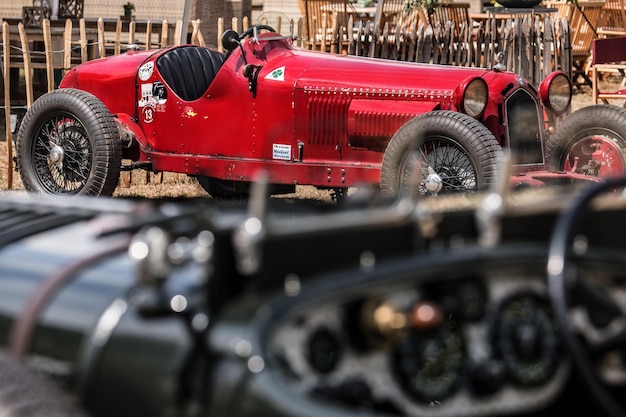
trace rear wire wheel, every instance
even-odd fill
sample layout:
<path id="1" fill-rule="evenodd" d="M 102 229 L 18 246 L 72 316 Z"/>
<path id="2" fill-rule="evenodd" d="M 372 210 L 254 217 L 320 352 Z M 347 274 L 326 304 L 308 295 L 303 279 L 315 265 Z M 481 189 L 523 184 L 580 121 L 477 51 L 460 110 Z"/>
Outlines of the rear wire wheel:
<path id="1" fill-rule="evenodd" d="M 99 195 L 110 196 L 118 185 L 121 168 L 122 150 L 116 123 L 106 106 L 96 97 L 84 91 L 73 89 L 58 89 L 45 94 L 39 98 L 27 112 L 18 132 L 16 152 L 17 166 L 26 190 L 56 195 Z"/>
<path id="2" fill-rule="evenodd" d="M 433 111 L 414 118 L 401 127 L 392 138 L 384 154 L 381 171 L 381 190 L 388 195 L 409 193 L 424 196 L 438 192 L 446 193 L 471 192 L 484 189 L 497 181 L 497 165 L 502 153 L 501 147 L 491 132 L 478 121 L 462 113 L 447 111 Z M 430 189 L 434 179 L 441 180 L 441 188 L 437 190 Z"/>

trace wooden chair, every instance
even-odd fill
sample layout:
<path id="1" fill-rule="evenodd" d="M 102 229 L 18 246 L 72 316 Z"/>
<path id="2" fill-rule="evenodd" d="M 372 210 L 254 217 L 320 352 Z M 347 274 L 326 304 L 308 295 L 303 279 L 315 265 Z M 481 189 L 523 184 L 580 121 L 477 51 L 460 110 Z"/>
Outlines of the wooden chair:
<path id="1" fill-rule="evenodd" d="M 568 3 L 564 1 L 557 1 L 548 4 L 548 7 L 554 7 L 558 9 L 558 18 L 566 18 L 570 26 L 571 40 L 572 62 L 573 65 L 571 78 L 572 82 L 576 87 L 580 88 L 585 85 L 592 86 L 591 80 L 587 74 L 590 65 L 591 57 L 591 45 L 593 40 L 598 37 L 597 27 L 605 2 L 580 0 L 576 3 Z"/>
<path id="2" fill-rule="evenodd" d="M 346 0 L 304 0 L 305 18 L 307 41 L 311 49 L 326 51 L 326 45 L 331 46 L 331 52 L 337 52 L 333 49 L 339 42 L 339 37 L 343 28 L 347 28 L 348 23 L 347 18 L 347 4 Z"/>
<path id="3" fill-rule="evenodd" d="M 443 3 L 434 8 L 434 13 L 430 15 L 426 14 L 432 27 L 436 27 L 438 25 L 445 26 L 448 21 L 454 22 L 455 26 L 455 36 L 458 36 L 460 30 L 463 25 L 471 27 L 471 22 L 469 16 L 470 3 Z"/>
<path id="4" fill-rule="evenodd" d="M 604 7 L 603 7 L 598 26 L 597 31 L 600 37 L 622 36 L 626 36 L 626 13 L 624 0 L 606 0 Z"/>
<path id="5" fill-rule="evenodd" d="M 616 91 L 609 92 L 600 90 L 599 82 L 600 78 L 599 74 L 603 72 L 616 71 L 622 74 L 626 71 L 626 36 L 621 37 L 601 38 L 592 40 L 592 61 L 591 65 L 592 89 L 592 96 L 595 105 L 600 99 L 603 103 L 608 104 L 608 99 L 613 99 L 626 100 L 626 88 Z M 625 83 L 622 82 L 622 88 Z M 626 107 L 626 101 L 623 106 Z"/>

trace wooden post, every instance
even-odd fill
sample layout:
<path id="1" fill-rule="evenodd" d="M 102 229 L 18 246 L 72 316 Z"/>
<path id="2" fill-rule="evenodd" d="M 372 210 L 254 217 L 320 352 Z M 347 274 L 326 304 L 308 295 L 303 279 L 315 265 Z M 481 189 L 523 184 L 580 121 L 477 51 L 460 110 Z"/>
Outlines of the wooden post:
<path id="1" fill-rule="evenodd" d="M 162 48 L 168 45 L 168 38 L 169 24 L 167 20 L 163 20 L 162 23 L 161 36 L 160 47 Z"/>
<path id="2" fill-rule="evenodd" d="M 193 31 L 192 29 L 191 43 L 194 44 L 198 44 L 198 36 L 200 20 L 195 20 L 190 23 L 192 23 Z"/>
<path id="3" fill-rule="evenodd" d="M 19 22 L 18 25 L 18 30 L 22 47 L 24 66 L 24 71 L 26 90 L 26 94 L 27 108 L 30 108 L 33 102 L 33 86 L 32 73 L 30 51 L 28 39 L 25 30 L 23 23 Z"/>
<path id="4" fill-rule="evenodd" d="M 65 74 L 71 67 L 72 42 L 72 23 L 71 19 L 66 19 L 64 33 L 64 51 L 63 60 L 64 64 L 63 65 Z"/>
<path id="5" fill-rule="evenodd" d="M 181 20 L 177 20 L 176 22 L 174 34 L 174 39 L 175 45 L 181 45 L 181 36 L 183 28 L 182 27 L 182 22 Z"/>
<path id="6" fill-rule="evenodd" d="M 128 46 L 132 45 L 136 43 L 136 38 L 135 34 L 136 28 L 136 22 L 133 20 L 129 22 L 128 41 Z"/>
<path id="7" fill-rule="evenodd" d="M 206 43 L 203 37 L 200 27 L 201 20 L 199 19 L 198 18 L 195 22 L 197 23 L 198 27 L 197 35 L 197 39 L 198 45 L 205 47 L 206 45 Z"/>
<path id="8" fill-rule="evenodd" d="M 11 111 L 10 108 L 10 47 L 9 26 L 7 22 L 3 22 L 2 26 L 3 46 L 3 54 L 4 58 L 3 63 L 3 67 L 5 107 L 5 132 L 7 148 L 7 188 L 12 190 L 13 182 L 13 140 L 10 122 Z"/>
<path id="9" fill-rule="evenodd" d="M 152 32 L 152 24 L 151 20 L 148 20 L 146 26 L 146 30 L 145 37 L 146 35 L 145 48 L 146 50 L 150 50 L 152 46 L 151 44 Z"/>
<path id="10" fill-rule="evenodd" d="M 44 47 L 46 60 L 46 64 L 47 84 L 48 91 L 52 91 L 55 87 L 53 54 L 52 47 L 52 41 L 51 36 L 50 23 L 49 19 L 44 19 L 42 22 L 43 35 L 44 39 Z"/>
<path id="11" fill-rule="evenodd" d="M 121 38 L 122 22 L 120 18 L 117 19 L 115 36 L 114 51 L 114 55 L 119 55 L 121 52 Z"/>
<path id="12" fill-rule="evenodd" d="M 81 61 L 83 63 L 87 61 L 88 61 L 87 46 L 87 45 L 86 27 L 84 18 L 79 19 L 79 34 L 80 38 L 79 43 L 80 41 Z"/>
<path id="13" fill-rule="evenodd" d="M 224 20 L 223 18 L 218 18 L 218 33 L 223 33 L 225 25 Z M 218 50 L 219 52 L 223 53 L 224 51 L 223 47 L 221 43 L 220 39 L 217 40 Z"/>
<path id="14" fill-rule="evenodd" d="M 100 17 L 97 22 L 98 41 L 98 45 L 99 57 L 102 58 L 106 56 L 106 49 L 104 33 L 104 23 L 102 18 Z"/>

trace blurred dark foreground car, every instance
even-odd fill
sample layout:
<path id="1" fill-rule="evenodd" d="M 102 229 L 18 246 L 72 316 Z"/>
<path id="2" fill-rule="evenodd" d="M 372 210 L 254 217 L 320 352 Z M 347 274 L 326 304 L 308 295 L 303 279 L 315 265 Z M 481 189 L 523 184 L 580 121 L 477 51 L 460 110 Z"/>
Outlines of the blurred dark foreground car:
<path id="1" fill-rule="evenodd" d="M 602 105 L 594 116 L 572 114 L 573 120 L 559 134 L 556 124 L 569 113 L 572 90 L 569 78 L 562 72 L 549 73 L 538 87 L 498 64 L 492 70 L 399 62 L 314 52 L 293 46 L 292 35 L 280 36 L 270 26 L 258 25 L 240 34 L 230 30 L 222 35 L 226 53 L 187 44 L 155 51 L 134 51 L 88 62 L 69 70 L 58 89 L 40 97 L 26 113 L 17 137 L 17 166 L 26 189 L 56 195 L 111 195 L 117 186 L 121 170 L 139 169 L 192 175 L 214 197 L 245 197 L 259 172 L 267 175 L 275 193 L 291 193 L 297 185 L 311 185 L 344 195 L 349 187 L 375 186 L 389 192 L 415 187 L 421 195 L 482 190 L 497 182 L 496 166 L 504 149 L 513 154 L 511 184 L 514 188 L 576 182 L 623 173 L 626 166 L 623 150 L 626 146 L 626 110 Z M 555 132 L 561 139 L 548 141 Z"/>
<path id="2" fill-rule="evenodd" d="M 520 191 L 511 195 L 494 193 L 446 196 L 416 201 L 356 198 L 342 207 L 286 203 L 282 199 L 266 200 L 267 184 L 254 188 L 248 207 L 208 199 L 182 202 L 130 201 L 83 197 L 68 200 L 35 195 L 3 194 L 0 203 L 0 415 L 21 416 L 255 416 L 377 416 L 549 416 L 559 414 L 618 416 L 625 415 L 626 371 L 624 360 L 626 257 L 626 202 L 621 191 L 626 181 L 610 181 L 583 188 L 576 196 L 545 189 Z"/>

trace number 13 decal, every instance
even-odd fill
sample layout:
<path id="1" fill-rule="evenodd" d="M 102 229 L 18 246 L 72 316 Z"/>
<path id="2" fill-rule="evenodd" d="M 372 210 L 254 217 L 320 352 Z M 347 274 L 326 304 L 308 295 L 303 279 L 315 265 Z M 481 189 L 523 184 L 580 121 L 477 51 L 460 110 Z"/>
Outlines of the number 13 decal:
<path id="1" fill-rule="evenodd" d="M 151 106 L 144 106 L 142 110 L 142 116 L 144 123 L 149 124 L 153 122 L 154 121 L 155 113 L 155 108 Z"/>

